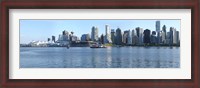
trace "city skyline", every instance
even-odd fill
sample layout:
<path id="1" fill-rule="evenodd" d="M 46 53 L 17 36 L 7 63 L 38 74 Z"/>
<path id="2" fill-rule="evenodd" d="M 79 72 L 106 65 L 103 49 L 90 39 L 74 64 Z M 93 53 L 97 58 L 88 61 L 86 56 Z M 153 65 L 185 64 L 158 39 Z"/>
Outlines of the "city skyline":
<path id="1" fill-rule="evenodd" d="M 155 22 L 158 20 L 20 20 L 20 44 L 24 43 L 28 43 L 34 40 L 37 41 L 47 41 L 47 37 L 48 38 L 55 35 L 57 41 L 59 34 L 61 34 L 61 31 L 65 30 L 69 32 L 71 32 L 73 31 L 76 36 L 80 39 L 83 33 L 84 34 L 91 34 L 91 31 L 92 27 L 97 27 L 98 31 L 98 37 L 101 37 L 102 34 L 106 35 L 106 27 L 109 27 L 110 30 L 107 31 L 111 32 L 111 29 L 114 29 L 116 31 L 117 28 L 120 28 L 122 32 L 129 30 L 134 30 L 138 27 L 143 28 L 143 30 L 148 29 L 151 31 L 156 31 L 156 29 Z M 176 28 L 177 31 L 180 31 L 180 20 L 159 20 L 160 22 L 160 29 L 162 30 L 163 25 L 167 26 L 166 27 L 166 31 L 170 31 L 170 27 L 172 27 Z"/>

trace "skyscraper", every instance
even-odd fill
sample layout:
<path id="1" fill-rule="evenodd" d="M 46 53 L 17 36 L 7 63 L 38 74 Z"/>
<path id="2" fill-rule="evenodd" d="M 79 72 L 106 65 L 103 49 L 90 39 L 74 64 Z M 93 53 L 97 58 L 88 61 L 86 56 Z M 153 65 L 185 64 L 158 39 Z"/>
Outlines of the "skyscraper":
<path id="1" fill-rule="evenodd" d="M 127 44 L 129 45 L 132 45 L 132 34 L 130 30 L 128 31 L 128 35 L 127 42 L 128 40 Z"/>
<path id="2" fill-rule="evenodd" d="M 49 38 L 47 39 L 48 43 L 51 39 Z"/>
<path id="3" fill-rule="evenodd" d="M 63 33 L 59 35 L 58 40 L 57 42 L 60 43 L 61 46 L 65 46 L 70 44 L 69 40 L 70 40 L 69 32 L 65 30 L 61 32 Z"/>
<path id="4" fill-rule="evenodd" d="M 89 41 L 90 39 L 90 35 L 88 34 L 83 34 L 81 37 L 81 41 Z"/>
<path id="5" fill-rule="evenodd" d="M 163 25 L 162 30 L 165 34 L 165 38 L 166 36 L 166 25 Z"/>
<path id="6" fill-rule="evenodd" d="M 116 35 L 115 39 L 116 43 L 115 41 L 116 45 L 121 45 L 122 43 L 122 35 L 121 30 L 122 29 L 118 28 L 116 30 Z"/>
<path id="7" fill-rule="evenodd" d="M 139 41 L 139 45 L 142 45 L 143 43 L 143 29 L 139 27 L 137 27 L 136 30 L 137 36 Z"/>
<path id="8" fill-rule="evenodd" d="M 55 40 L 55 36 L 52 36 L 52 40 L 55 44 L 56 38 Z"/>
<path id="9" fill-rule="evenodd" d="M 93 26 L 92 29 L 91 36 L 91 40 L 94 41 L 98 41 L 98 28 Z"/>
<path id="10" fill-rule="evenodd" d="M 69 32 L 65 30 L 63 32 L 62 39 L 60 40 L 64 41 L 68 41 L 69 39 Z"/>
<path id="11" fill-rule="evenodd" d="M 114 45 L 115 43 L 115 30 L 113 28 L 111 31 L 111 40 Z"/>
<path id="12" fill-rule="evenodd" d="M 179 35 L 179 31 L 176 31 L 177 37 L 176 36 L 177 40 L 177 45 L 180 45 L 180 40 Z"/>
<path id="13" fill-rule="evenodd" d="M 111 38 L 111 34 L 109 33 L 111 33 L 110 29 L 108 25 L 105 25 L 105 30 L 106 28 L 105 33 L 105 43 L 112 43 Z"/>
<path id="14" fill-rule="evenodd" d="M 134 28 L 132 31 L 132 44 L 135 45 L 136 43 L 136 41 L 134 37 L 136 36 L 135 33 Z"/>
<path id="15" fill-rule="evenodd" d="M 165 32 L 162 31 L 161 34 L 161 42 L 162 44 L 166 44 L 166 41 Z"/>
<path id="16" fill-rule="evenodd" d="M 156 31 L 152 31 L 151 38 L 150 37 L 151 44 L 156 44 L 157 42 Z"/>
<path id="17" fill-rule="evenodd" d="M 166 27 L 165 24 L 162 28 L 161 37 L 161 41 L 164 45 L 166 42 Z"/>
<path id="18" fill-rule="evenodd" d="M 177 32 L 175 28 L 173 28 L 173 44 L 177 44 L 178 43 L 177 36 Z"/>
<path id="19" fill-rule="evenodd" d="M 156 21 L 156 25 L 154 26 L 156 26 L 157 38 L 157 43 L 160 44 L 160 21 Z"/>
<path id="20" fill-rule="evenodd" d="M 170 40 L 171 34 L 170 36 L 170 32 L 171 31 L 167 32 L 166 39 L 166 44 L 170 44 Z"/>
<path id="21" fill-rule="evenodd" d="M 124 31 L 122 40 L 124 44 L 127 44 L 128 42 L 128 32 L 130 31 Z"/>
<path id="22" fill-rule="evenodd" d="M 71 41 L 74 42 L 78 40 L 78 37 L 73 35 L 72 37 L 71 35 Z"/>
<path id="23" fill-rule="evenodd" d="M 69 35 L 69 32 L 65 30 L 63 31 L 63 35 Z"/>
<path id="24" fill-rule="evenodd" d="M 62 35 L 60 34 L 59 33 L 58 41 L 61 41 L 62 39 Z"/>
<path id="25" fill-rule="evenodd" d="M 174 28 L 172 27 L 170 27 L 169 38 L 169 45 L 173 45 L 173 34 Z"/>
<path id="26" fill-rule="evenodd" d="M 151 30 L 147 29 L 145 30 L 144 31 L 144 43 L 146 44 L 150 44 L 150 31 Z"/>
<path id="27" fill-rule="evenodd" d="M 102 44 L 104 44 L 104 35 L 102 34 L 100 38 L 101 45 Z"/>

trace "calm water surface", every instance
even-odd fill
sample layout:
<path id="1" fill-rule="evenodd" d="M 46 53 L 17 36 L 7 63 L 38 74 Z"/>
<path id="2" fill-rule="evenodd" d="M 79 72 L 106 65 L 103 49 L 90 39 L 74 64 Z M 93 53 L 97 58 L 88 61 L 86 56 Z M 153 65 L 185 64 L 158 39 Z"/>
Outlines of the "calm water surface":
<path id="1" fill-rule="evenodd" d="M 64 47 L 21 47 L 20 50 L 20 68 L 179 68 L 180 66 L 180 48 L 178 47 L 128 47 L 124 47 L 116 48 L 118 47 L 100 48 L 92 49 L 88 47 L 71 47 L 68 49 Z"/>

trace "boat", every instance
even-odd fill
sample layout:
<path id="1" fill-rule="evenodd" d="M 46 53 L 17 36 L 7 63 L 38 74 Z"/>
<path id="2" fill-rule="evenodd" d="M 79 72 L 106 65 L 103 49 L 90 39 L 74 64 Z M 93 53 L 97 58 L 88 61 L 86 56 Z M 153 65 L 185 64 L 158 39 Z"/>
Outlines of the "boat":
<path id="1" fill-rule="evenodd" d="M 105 48 L 107 47 L 101 44 L 94 44 L 89 47 L 91 48 Z"/>

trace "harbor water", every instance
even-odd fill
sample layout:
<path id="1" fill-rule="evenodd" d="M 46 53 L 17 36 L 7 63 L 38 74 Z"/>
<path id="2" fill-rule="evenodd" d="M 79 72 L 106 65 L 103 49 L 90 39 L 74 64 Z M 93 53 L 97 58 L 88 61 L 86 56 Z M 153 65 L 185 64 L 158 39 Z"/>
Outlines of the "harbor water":
<path id="1" fill-rule="evenodd" d="M 180 68 L 180 47 L 115 47 L 101 48 L 79 47 L 71 47 L 68 49 L 65 47 L 20 47 L 20 68 Z"/>

